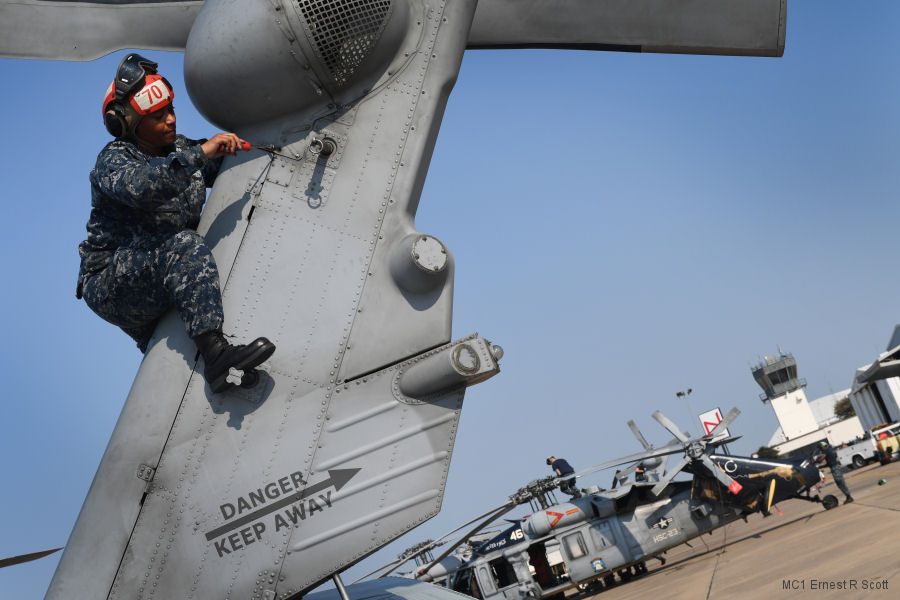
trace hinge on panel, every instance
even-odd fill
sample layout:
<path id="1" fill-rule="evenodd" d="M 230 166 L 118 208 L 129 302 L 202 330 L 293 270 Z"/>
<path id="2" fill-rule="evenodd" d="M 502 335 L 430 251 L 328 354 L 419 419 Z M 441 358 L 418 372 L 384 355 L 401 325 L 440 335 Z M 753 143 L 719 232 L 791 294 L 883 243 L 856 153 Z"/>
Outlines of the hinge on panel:
<path id="1" fill-rule="evenodd" d="M 136 476 L 140 479 L 146 482 L 142 496 L 140 500 L 142 506 L 149 492 L 152 481 L 155 475 L 156 469 L 146 464 L 142 464 L 137 468 Z"/>
<path id="2" fill-rule="evenodd" d="M 155 474 L 155 468 L 145 464 L 141 464 L 138 468 L 136 474 L 138 478 L 148 482 L 148 483 L 152 481 Z"/>

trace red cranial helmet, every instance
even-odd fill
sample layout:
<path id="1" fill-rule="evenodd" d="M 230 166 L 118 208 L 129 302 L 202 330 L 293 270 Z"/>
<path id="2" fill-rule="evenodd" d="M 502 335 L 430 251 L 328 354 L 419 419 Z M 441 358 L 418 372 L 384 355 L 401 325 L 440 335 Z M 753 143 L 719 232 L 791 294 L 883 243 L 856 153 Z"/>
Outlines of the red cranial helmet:
<path id="1" fill-rule="evenodd" d="M 106 90 L 102 107 L 103 120 L 109 133 L 115 137 L 134 137 L 135 129 L 143 116 L 161 109 L 171 104 L 175 94 L 168 81 L 156 72 L 157 64 L 137 54 L 128 54 L 120 64 L 115 79 Z"/>

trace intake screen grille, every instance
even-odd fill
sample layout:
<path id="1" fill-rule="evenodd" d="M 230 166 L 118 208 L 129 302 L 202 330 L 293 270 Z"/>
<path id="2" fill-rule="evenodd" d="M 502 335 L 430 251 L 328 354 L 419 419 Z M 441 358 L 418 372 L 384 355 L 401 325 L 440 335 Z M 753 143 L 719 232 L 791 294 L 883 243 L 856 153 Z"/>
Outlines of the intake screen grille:
<path id="1" fill-rule="evenodd" d="M 347 82 L 375 45 L 382 33 L 391 5 L 391 0 L 298 0 L 299 7 L 311 34 L 313 43 L 320 58 L 336 83 L 341 85 Z"/>

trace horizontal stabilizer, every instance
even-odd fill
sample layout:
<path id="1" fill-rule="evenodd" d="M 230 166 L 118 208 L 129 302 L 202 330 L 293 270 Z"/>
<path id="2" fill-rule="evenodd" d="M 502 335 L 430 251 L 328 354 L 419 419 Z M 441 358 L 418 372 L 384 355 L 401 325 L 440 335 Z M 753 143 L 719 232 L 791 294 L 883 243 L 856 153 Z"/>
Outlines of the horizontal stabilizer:
<path id="1" fill-rule="evenodd" d="M 126 1 L 84 2 L 73 1 L 53 2 L 38 0 L 1 0 L 0 5 L 0 53 L 1 57 L 83 61 L 92 60 L 124 48 L 183 51 L 192 25 L 203 4 L 200 0 L 187 1 L 147 0 L 138 4 Z"/>
<path id="2" fill-rule="evenodd" d="M 574 48 L 644 52 L 760 56 L 781 56 L 784 50 L 785 34 L 786 0 L 615 0 L 479 0 L 467 48 Z"/>

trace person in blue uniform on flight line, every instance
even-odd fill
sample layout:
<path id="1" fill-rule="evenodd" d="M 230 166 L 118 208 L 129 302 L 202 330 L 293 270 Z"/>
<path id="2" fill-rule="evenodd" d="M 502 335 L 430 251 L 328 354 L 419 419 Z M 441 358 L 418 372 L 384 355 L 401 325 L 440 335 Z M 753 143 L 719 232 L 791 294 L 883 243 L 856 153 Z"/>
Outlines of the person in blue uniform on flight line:
<path id="1" fill-rule="evenodd" d="M 558 459 L 553 456 L 549 456 L 546 460 L 547 465 L 549 465 L 557 477 L 563 477 L 567 475 L 574 475 L 574 468 L 563 458 Z M 571 477 L 560 482 L 559 489 L 563 492 L 575 498 L 581 497 L 581 494 L 575 485 L 576 477 Z"/>
<path id="2" fill-rule="evenodd" d="M 196 231 L 208 187 L 212 187 L 225 155 L 232 155 L 247 144 L 233 133 L 218 133 L 209 139 L 193 140 L 177 133 L 173 102 L 174 92 L 168 81 L 157 73 L 157 64 L 137 54 L 128 54 L 119 65 L 114 82 L 108 87 L 102 109 L 105 126 L 114 139 L 103 148 L 90 175 L 92 209 L 87 225 L 87 239 L 79 245 L 80 265 L 76 294 L 101 318 L 119 327 L 135 340 L 140 350 L 145 352 L 159 318 L 174 306 L 205 362 L 204 376 L 213 392 L 221 392 L 240 382 L 242 373 L 255 368 L 271 356 L 276 346 L 263 336 L 245 345 L 232 345 L 223 334 L 224 314 L 217 266 L 204 238 Z"/>
<path id="3" fill-rule="evenodd" d="M 823 440 L 819 442 L 819 448 L 815 454 L 818 463 L 823 459 L 831 471 L 832 476 L 837 487 L 844 493 L 845 497 L 844 504 L 850 503 L 854 501 L 843 477 L 843 469 L 837 458 L 836 452 L 827 441 Z"/>

